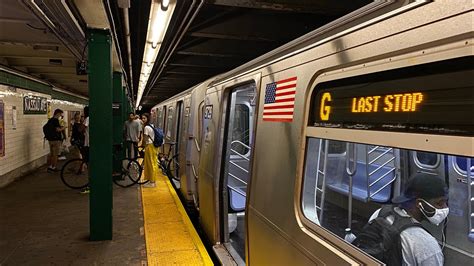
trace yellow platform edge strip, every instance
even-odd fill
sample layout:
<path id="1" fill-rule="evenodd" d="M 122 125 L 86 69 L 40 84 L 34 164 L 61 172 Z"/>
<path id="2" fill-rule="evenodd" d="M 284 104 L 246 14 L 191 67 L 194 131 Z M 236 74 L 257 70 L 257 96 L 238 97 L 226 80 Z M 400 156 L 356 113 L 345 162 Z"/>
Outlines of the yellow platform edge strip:
<path id="1" fill-rule="evenodd" d="M 164 179 L 171 194 L 184 223 L 186 226 L 191 237 L 193 242 L 198 250 L 203 261 L 204 265 L 214 265 L 202 241 L 194 227 L 190 219 L 185 210 L 183 205 L 169 179 L 166 177 L 160 174 L 160 178 Z M 147 245 L 147 257 L 148 265 L 151 265 L 150 261 L 152 260 L 151 258 L 150 249 L 148 245 L 151 241 L 146 239 L 150 237 L 147 228 L 147 223 L 146 219 L 147 215 L 146 207 L 144 203 L 145 201 L 143 190 L 141 187 L 141 193 L 143 210 L 145 233 L 145 238 Z"/>

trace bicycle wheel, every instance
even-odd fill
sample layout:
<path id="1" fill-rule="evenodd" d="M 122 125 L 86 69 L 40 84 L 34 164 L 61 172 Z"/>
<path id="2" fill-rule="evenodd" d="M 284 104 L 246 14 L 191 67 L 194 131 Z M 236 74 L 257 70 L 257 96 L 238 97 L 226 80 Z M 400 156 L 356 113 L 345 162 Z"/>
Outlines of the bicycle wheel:
<path id="1" fill-rule="evenodd" d="M 144 184 L 148 182 L 148 180 L 143 179 L 142 173 L 143 169 L 142 167 L 137 160 L 130 160 L 130 161 L 127 167 L 127 170 L 130 177 L 136 183 L 142 185 L 140 184 Z"/>
<path id="2" fill-rule="evenodd" d="M 74 189 L 81 189 L 87 187 L 89 183 L 88 167 L 86 163 L 81 159 L 72 159 L 65 163 L 61 170 L 60 176 L 63 183 L 68 187 Z"/>
<path id="3" fill-rule="evenodd" d="M 121 172 L 116 174 L 113 178 L 113 182 L 117 185 L 124 188 L 129 187 L 135 184 L 136 184 L 136 179 L 133 178 L 133 173 L 134 172 L 130 173 L 130 170 L 134 171 L 134 168 L 128 166 L 136 164 L 139 166 L 137 162 L 135 160 L 131 159 L 123 159 L 121 165 Z"/>
<path id="4" fill-rule="evenodd" d="M 167 176 L 178 181 L 180 181 L 179 174 L 179 168 L 178 155 L 174 155 L 168 162 L 167 167 Z"/>

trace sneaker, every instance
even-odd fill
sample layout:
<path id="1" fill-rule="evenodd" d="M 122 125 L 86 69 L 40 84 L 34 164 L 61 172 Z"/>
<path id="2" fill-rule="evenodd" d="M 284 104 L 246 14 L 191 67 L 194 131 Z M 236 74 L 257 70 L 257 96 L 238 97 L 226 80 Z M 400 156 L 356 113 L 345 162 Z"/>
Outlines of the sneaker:
<path id="1" fill-rule="evenodd" d="M 47 172 L 57 172 L 60 171 L 56 168 L 48 167 L 47 170 Z"/>
<path id="2" fill-rule="evenodd" d="M 66 156 L 62 156 L 58 157 L 58 160 L 66 160 L 67 159 Z"/>
<path id="3" fill-rule="evenodd" d="M 143 185 L 143 187 L 148 188 L 152 188 L 156 187 L 156 186 L 155 182 L 147 182 L 147 183 Z"/>
<path id="4" fill-rule="evenodd" d="M 90 189 L 91 188 L 87 187 L 80 191 L 81 194 L 89 194 L 90 193 Z"/>

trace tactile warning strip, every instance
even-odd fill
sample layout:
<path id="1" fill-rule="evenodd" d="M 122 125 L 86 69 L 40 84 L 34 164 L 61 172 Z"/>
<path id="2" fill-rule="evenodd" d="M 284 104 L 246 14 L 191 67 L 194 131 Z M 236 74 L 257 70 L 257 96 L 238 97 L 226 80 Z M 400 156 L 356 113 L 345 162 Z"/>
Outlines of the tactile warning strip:
<path id="1" fill-rule="evenodd" d="M 185 211 L 183 206 L 169 180 L 160 173 L 157 179 L 155 188 L 146 188 L 142 187 L 141 191 L 142 197 L 147 255 L 148 265 L 213 265 L 212 261 L 195 229 Z"/>

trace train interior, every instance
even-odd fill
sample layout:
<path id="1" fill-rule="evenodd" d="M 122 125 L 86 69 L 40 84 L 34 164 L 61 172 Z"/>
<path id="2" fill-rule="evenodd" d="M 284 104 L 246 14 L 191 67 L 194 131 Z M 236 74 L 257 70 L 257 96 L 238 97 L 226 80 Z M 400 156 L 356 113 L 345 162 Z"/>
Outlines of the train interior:
<path id="1" fill-rule="evenodd" d="M 253 125 L 255 110 L 255 84 L 251 83 L 234 88 L 229 96 L 228 115 L 226 126 L 227 135 L 225 141 L 225 158 L 223 162 L 224 166 L 222 193 L 225 206 L 223 212 L 227 220 L 224 224 L 227 224 L 227 234 L 224 238 L 226 242 L 226 246 L 232 255 L 237 258 L 237 261 L 245 261 L 245 212 L 247 192 L 247 186 L 251 177 L 250 160 L 251 162 L 254 124 Z"/>
<path id="2" fill-rule="evenodd" d="M 443 251 L 445 255 L 445 264 L 450 265 L 472 262 L 474 247 L 474 230 L 473 226 L 474 212 L 473 200 L 474 176 L 474 158 L 403 149 L 314 138 L 308 138 L 307 145 L 303 200 L 302 204 L 304 215 L 310 220 L 349 242 L 354 239 L 368 220 L 372 213 L 385 204 L 390 204 L 392 198 L 400 194 L 409 178 L 415 174 L 421 172 L 435 175 L 444 180 L 449 188 L 449 205 L 450 211 L 446 225 L 435 226 L 423 221 L 423 226 L 431 232 L 442 245 L 444 236 L 446 240 Z"/>

